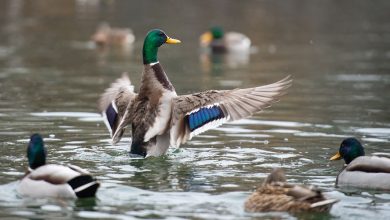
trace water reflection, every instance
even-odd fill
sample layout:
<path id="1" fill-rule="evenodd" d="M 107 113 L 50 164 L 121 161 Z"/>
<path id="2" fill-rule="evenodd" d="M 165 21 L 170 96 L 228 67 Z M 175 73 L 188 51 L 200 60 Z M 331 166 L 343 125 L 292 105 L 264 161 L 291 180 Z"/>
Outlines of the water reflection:
<path id="1" fill-rule="evenodd" d="M 233 69 L 241 67 L 246 65 L 249 63 L 250 53 L 248 52 L 243 52 L 220 54 L 211 54 L 206 52 L 202 52 L 200 55 L 200 59 L 202 70 L 203 72 L 215 75 L 216 76 L 221 75 L 222 71 L 223 73 L 223 68 L 231 68 Z"/>
<path id="2" fill-rule="evenodd" d="M 131 183 L 137 185 L 141 184 L 141 188 L 147 189 L 151 189 L 157 191 L 188 191 L 191 189 L 194 175 L 194 168 L 192 164 L 182 164 L 172 161 L 168 160 L 167 156 L 164 156 L 160 158 L 152 158 L 144 160 L 132 160 L 129 164 L 139 169 L 142 169 L 142 172 L 135 173 L 133 178 L 131 179 Z M 151 186 L 148 182 L 154 182 L 157 184 L 155 186 Z"/>

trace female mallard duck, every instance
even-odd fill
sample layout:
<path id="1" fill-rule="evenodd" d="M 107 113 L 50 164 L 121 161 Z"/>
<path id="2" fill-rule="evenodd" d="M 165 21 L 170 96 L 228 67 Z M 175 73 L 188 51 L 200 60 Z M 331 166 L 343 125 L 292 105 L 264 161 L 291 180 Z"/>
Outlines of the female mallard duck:
<path id="1" fill-rule="evenodd" d="M 38 134 L 31 135 L 31 138 L 27 150 L 27 154 L 29 165 L 28 171 L 18 185 L 17 190 L 21 195 L 35 197 L 50 197 L 73 198 L 93 197 L 95 194 L 100 184 L 85 170 L 77 166 L 72 165 L 68 166 L 64 166 L 51 164 L 46 164 L 46 149 L 45 149 L 42 137 Z"/>
<path id="2" fill-rule="evenodd" d="M 342 158 L 344 159 L 345 163 L 344 167 L 338 175 L 336 181 L 336 186 L 345 186 L 361 188 L 378 189 L 386 190 L 390 190 L 390 159 L 385 157 L 371 156 L 365 156 L 364 148 L 358 140 L 354 138 L 346 138 L 341 144 L 339 150 L 335 155 L 330 158 L 330 160 L 338 160 Z"/>
<path id="3" fill-rule="evenodd" d="M 250 39 L 242 33 L 234 32 L 230 32 L 224 33 L 223 29 L 219 27 L 212 27 L 210 30 L 204 33 L 200 37 L 200 46 L 204 48 L 210 48 L 214 52 L 218 53 L 219 52 L 249 52 L 251 44 Z"/>
<path id="4" fill-rule="evenodd" d="M 268 85 L 245 89 L 223 90 L 213 90 L 186 95 L 178 96 L 157 58 L 158 48 L 164 44 L 177 44 L 181 41 L 168 37 L 162 30 L 154 29 L 147 34 L 143 47 L 143 58 L 144 68 L 139 93 L 135 93 L 129 79 L 125 76 L 117 80 L 102 96 L 99 102 L 99 109 L 110 132 L 114 144 L 120 140 L 127 125 L 131 125 L 132 133 L 131 154 L 136 154 L 144 156 L 159 156 L 165 154 L 169 146 L 177 147 L 193 137 L 209 129 L 214 128 L 226 122 L 248 117 L 268 106 L 279 98 L 291 84 L 292 80 L 288 77 L 278 82 Z"/>
<path id="5" fill-rule="evenodd" d="M 326 199 L 322 194 L 320 190 L 313 187 L 309 187 L 302 185 L 298 185 L 286 183 L 286 179 L 283 170 L 279 168 L 280 169 L 274 169 L 261 186 L 257 188 L 255 192 L 251 194 L 245 203 L 245 210 L 251 212 L 283 211 L 295 212 L 306 211 L 316 211 L 321 212 L 328 211 L 334 203 L 339 200 L 333 199 Z"/>
<path id="6" fill-rule="evenodd" d="M 113 45 L 114 46 L 128 46 L 134 43 L 135 39 L 135 37 L 131 29 L 127 28 L 114 28 L 110 27 L 108 23 L 102 23 L 98 28 L 94 35 L 93 34 L 92 39 L 95 43 L 97 45 L 102 47 L 107 46 Z"/>

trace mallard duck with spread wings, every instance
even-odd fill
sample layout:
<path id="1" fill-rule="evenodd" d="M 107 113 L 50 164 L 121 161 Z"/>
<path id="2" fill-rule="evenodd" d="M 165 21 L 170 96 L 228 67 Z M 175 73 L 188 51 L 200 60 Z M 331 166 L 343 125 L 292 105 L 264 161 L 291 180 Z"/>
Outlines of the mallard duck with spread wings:
<path id="1" fill-rule="evenodd" d="M 145 157 L 163 155 L 170 146 L 178 147 L 194 136 L 228 122 L 247 117 L 269 106 L 285 93 L 287 88 L 291 86 L 292 81 L 289 76 L 273 84 L 251 88 L 228 90 L 212 90 L 186 95 L 178 96 L 174 88 L 157 57 L 158 48 L 164 44 L 177 44 L 181 41 L 168 37 L 162 30 L 154 29 L 147 34 L 143 47 L 143 60 L 144 68 L 139 93 L 135 93 L 129 78 L 125 75 L 112 84 L 102 95 L 99 101 L 99 109 L 110 132 L 114 144 L 120 140 L 126 127 L 131 125 L 132 135 L 132 140 L 130 153 L 141 155 Z"/>

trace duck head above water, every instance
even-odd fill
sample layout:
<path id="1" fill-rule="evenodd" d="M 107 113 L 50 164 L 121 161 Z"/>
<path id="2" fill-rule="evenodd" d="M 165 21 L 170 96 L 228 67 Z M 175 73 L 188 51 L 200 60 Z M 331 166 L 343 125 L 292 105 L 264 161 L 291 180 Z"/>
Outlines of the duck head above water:
<path id="1" fill-rule="evenodd" d="M 177 44 L 181 42 L 182 41 L 172 38 L 168 37 L 162 30 L 158 29 L 152 29 L 154 30 L 149 31 L 145 38 L 143 48 L 143 61 L 144 65 L 153 63 L 158 62 L 157 54 L 158 50 L 158 48 L 164 44 Z"/>
<path id="2" fill-rule="evenodd" d="M 33 134 L 30 139 L 27 150 L 27 155 L 29 163 L 29 167 L 32 169 L 35 169 L 43 165 L 45 165 L 46 161 L 46 149 L 44 145 L 42 137 L 38 134 Z"/>
<path id="3" fill-rule="evenodd" d="M 286 177 L 283 169 L 279 168 L 275 168 L 267 177 L 263 183 L 263 186 L 267 184 L 270 184 L 276 182 L 286 182 Z"/>
<path id="4" fill-rule="evenodd" d="M 339 150 L 335 155 L 330 158 L 330 160 L 335 160 L 344 159 L 345 163 L 348 164 L 356 158 L 360 156 L 364 156 L 365 154 L 364 149 L 360 142 L 355 138 L 346 138 L 348 139 L 344 139 L 340 146 Z"/>

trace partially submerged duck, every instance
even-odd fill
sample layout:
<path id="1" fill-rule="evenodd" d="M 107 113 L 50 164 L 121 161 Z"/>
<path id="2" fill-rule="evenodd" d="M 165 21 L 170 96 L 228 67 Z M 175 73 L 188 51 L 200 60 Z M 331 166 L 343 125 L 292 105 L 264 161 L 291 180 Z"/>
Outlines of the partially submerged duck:
<path id="1" fill-rule="evenodd" d="M 169 146 L 178 147 L 195 136 L 210 129 L 221 125 L 226 122 L 248 117 L 268 107 L 277 100 L 285 93 L 287 88 L 291 86 L 292 81 L 289 76 L 273 84 L 251 88 L 228 90 L 213 90 L 178 96 L 174 88 L 157 57 L 159 47 L 165 44 L 178 44 L 179 40 L 168 37 L 162 30 L 155 29 L 148 32 L 145 38 L 143 48 L 143 69 L 141 85 L 138 94 L 134 92 L 134 88 L 127 76 L 120 78 L 108 88 L 99 100 L 99 109 L 110 132 L 114 144 L 120 140 L 127 126 L 131 127 L 132 133 L 132 140 L 130 153 L 146 157 L 151 156 L 159 156 L 165 154 Z"/>
<path id="2" fill-rule="evenodd" d="M 203 48 L 210 48 L 212 52 L 216 53 L 233 52 L 249 52 L 250 50 L 251 42 L 249 38 L 245 35 L 241 33 L 237 32 L 229 32 L 225 33 L 221 27 L 216 26 L 209 29 L 211 30 L 204 33 L 200 36 L 200 46 Z"/>
<path id="3" fill-rule="evenodd" d="M 272 171 L 261 186 L 257 188 L 255 192 L 252 193 L 245 203 L 245 210 L 249 212 L 259 212 L 282 211 L 294 212 L 309 211 L 313 211 L 322 212 L 329 211 L 333 204 L 337 202 L 337 199 L 328 199 L 324 197 L 320 190 L 310 186 L 291 184 L 286 182 L 286 178 L 282 169 L 278 168 Z"/>
<path id="4" fill-rule="evenodd" d="M 390 158 L 385 157 L 371 156 L 365 156 L 365 152 L 363 147 L 359 141 L 355 138 L 346 138 L 341 144 L 339 150 L 335 155 L 330 158 L 330 160 L 335 160 L 344 159 L 345 163 L 341 171 L 338 175 L 336 181 L 336 186 L 343 187 L 353 187 L 371 189 L 390 190 Z"/>
<path id="5" fill-rule="evenodd" d="M 42 137 L 38 134 L 31 135 L 31 138 L 27 150 L 27 154 L 29 165 L 28 171 L 21 181 L 19 183 L 17 189 L 18 193 L 24 196 L 39 197 L 49 197 L 72 198 L 76 198 L 93 197 L 100 185 L 86 170 L 74 165 L 65 166 L 52 164 L 46 164 L 46 149 L 44 145 Z"/>
<path id="6" fill-rule="evenodd" d="M 91 37 L 95 44 L 102 47 L 109 46 L 120 46 L 125 47 L 130 45 L 134 43 L 135 39 L 135 37 L 131 29 L 127 28 L 116 28 L 110 27 L 110 25 L 106 23 L 102 23 L 98 28 L 93 36 Z"/>

